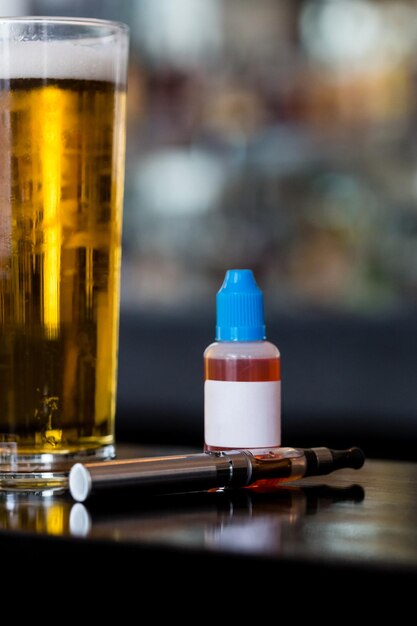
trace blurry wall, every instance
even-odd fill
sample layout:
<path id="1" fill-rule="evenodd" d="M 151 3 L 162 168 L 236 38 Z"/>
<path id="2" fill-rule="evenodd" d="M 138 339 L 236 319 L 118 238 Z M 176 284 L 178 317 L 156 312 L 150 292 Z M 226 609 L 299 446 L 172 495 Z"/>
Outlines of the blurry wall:
<path id="1" fill-rule="evenodd" d="M 119 388 L 119 431 L 122 438 L 202 442 L 202 352 L 214 335 L 215 294 L 228 267 L 251 267 L 265 295 L 269 338 L 281 348 L 283 361 L 283 429 L 287 444 L 362 441 L 373 454 L 392 455 L 392 437 L 399 441 L 395 454 L 413 455 L 417 431 L 417 315 L 417 2 L 380 0 L 109 0 L 23 0 L 16 2 L 0 0 L 0 12 L 89 16 L 125 21 L 131 27 L 131 36 Z"/>

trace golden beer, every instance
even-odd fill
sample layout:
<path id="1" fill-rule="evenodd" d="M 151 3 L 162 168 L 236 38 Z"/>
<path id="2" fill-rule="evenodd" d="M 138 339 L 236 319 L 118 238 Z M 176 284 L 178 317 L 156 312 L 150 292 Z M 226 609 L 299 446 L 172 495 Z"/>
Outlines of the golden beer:
<path id="1" fill-rule="evenodd" d="M 72 452 L 113 443 L 116 385 L 121 223 L 124 146 L 124 93 L 111 83 L 97 81 L 69 80 L 13 79 L 0 85 L 1 189 L 0 204 L 0 437 L 5 441 L 16 441 L 20 453 Z"/>
<path id="2" fill-rule="evenodd" d="M 16 444 L 19 455 L 74 455 L 113 445 L 114 437 L 119 309 L 119 291 L 125 139 L 125 89 L 112 81 L 77 78 L 0 78 L 0 442 Z"/>

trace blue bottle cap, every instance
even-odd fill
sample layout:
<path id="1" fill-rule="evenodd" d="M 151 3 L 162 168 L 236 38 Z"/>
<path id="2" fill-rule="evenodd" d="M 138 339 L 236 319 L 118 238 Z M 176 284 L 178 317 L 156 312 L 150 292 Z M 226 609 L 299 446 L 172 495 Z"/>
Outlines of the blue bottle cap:
<path id="1" fill-rule="evenodd" d="M 251 341 L 262 340 L 266 338 L 264 318 L 264 307 L 263 294 L 255 280 L 252 270 L 246 269 L 231 269 L 226 272 L 224 281 L 216 297 L 216 333 L 215 340 L 220 341 Z"/>

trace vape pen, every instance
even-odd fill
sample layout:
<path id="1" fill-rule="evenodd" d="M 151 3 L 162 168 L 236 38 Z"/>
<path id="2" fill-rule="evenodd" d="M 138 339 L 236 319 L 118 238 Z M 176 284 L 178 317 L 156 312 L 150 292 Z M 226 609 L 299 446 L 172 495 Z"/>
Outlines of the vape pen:
<path id="1" fill-rule="evenodd" d="M 304 449 L 286 448 L 259 456 L 245 450 L 221 452 L 206 452 L 193 454 L 116 460 L 82 464 L 77 462 L 71 469 L 69 475 L 69 487 L 72 497 L 79 502 L 85 501 L 92 495 L 111 489 L 134 489 L 138 492 L 155 493 L 177 493 L 189 491 L 200 491 L 217 488 L 232 488 L 250 486 L 259 481 L 271 479 L 277 482 L 284 482 L 310 476 L 328 474 L 338 469 L 347 468 L 359 469 L 363 464 L 365 459 L 363 451 L 356 447 L 345 450 L 334 450 L 324 447 Z"/>

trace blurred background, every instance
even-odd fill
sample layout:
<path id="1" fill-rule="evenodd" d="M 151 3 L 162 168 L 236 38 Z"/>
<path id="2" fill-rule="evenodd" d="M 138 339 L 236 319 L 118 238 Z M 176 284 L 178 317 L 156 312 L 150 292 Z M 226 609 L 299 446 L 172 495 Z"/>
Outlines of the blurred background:
<path id="1" fill-rule="evenodd" d="M 417 0 L 0 0 L 0 14 L 87 16 L 119 20 L 130 25 L 131 35 L 124 226 L 117 433 L 119 440 L 203 446 L 203 350 L 214 338 L 216 293 L 228 268 L 252 268 L 265 297 L 268 338 L 282 350 L 284 445 L 361 445 L 369 456 L 416 459 L 417 414 Z"/>

